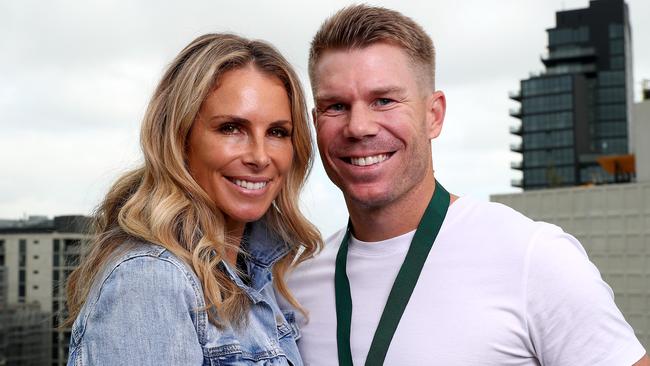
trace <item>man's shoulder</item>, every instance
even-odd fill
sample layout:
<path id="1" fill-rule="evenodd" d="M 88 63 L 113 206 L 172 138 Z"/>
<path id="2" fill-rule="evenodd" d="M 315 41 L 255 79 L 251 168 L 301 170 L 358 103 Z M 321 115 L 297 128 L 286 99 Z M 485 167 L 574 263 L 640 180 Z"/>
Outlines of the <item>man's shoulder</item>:
<path id="1" fill-rule="evenodd" d="M 506 205 L 496 202 L 492 202 L 480 200 L 469 197 L 462 197 L 449 207 L 448 219 L 452 223 L 459 223 L 463 225 L 470 225 L 475 228 L 488 228 L 492 231 L 519 232 L 528 232 L 535 231 L 544 226 L 551 225 L 540 221 L 535 221 L 516 210 Z"/>

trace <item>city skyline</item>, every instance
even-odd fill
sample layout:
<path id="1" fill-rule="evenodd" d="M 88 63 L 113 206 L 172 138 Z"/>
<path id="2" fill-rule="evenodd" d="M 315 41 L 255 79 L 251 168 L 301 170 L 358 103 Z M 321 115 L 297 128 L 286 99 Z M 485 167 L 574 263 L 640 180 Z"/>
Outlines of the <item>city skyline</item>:
<path id="1" fill-rule="evenodd" d="M 89 4 L 73 1 L 54 5 L 27 1 L 0 3 L 0 44 L 6 56 L 0 62 L 0 108 L 1 112 L 0 162 L 3 172 L 0 181 L 0 219 L 18 218 L 25 214 L 42 215 L 90 214 L 115 178 L 140 162 L 138 139 L 140 121 L 149 98 L 164 68 L 179 51 L 196 36 L 206 32 L 231 31 L 248 37 L 268 40 L 279 48 L 296 68 L 309 95 L 306 61 L 309 42 L 316 29 L 326 17 L 351 2 L 343 1 L 310 4 L 297 2 L 278 4 L 253 2 L 224 6 L 216 2 L 198 1 L 177 5 L 171 2 Z M 423 25 L 433 38 L 438 52 L 437 88 L 446 92 L 449 110 L 442 136 L 433 143 L 434 165 L 438 177 L 453 192 L 485 199 L 491 194 L 513 192 L 509 181 L 517 175 L 510 170 L 510 163 L 518 157 L 509 151 L 509 144 L 515 141 L 507 129 L 518 122 L 507 114 L 517 103 L 508 99 L 508 92 L 516 89 L 529 72 L 544 69 L 539 56 L 546 51 L 547 29 L 554 27 L 556 11 L 588 7 L 588 0 L 519 1 L 507 0 L 495 12 L 493 4 L 477 1 L 437 4 L 418 2 L 381 1 L 372 3 L 401 11 Z M 326 236 L 345 223 L 347 215 L 341 193 L 328 179 L 317 157 L 302 200 L 307 215 Z M 642 14 L 650 14 L 650 3 L 642 0 L 628 0 L 632 30 L 635 100 L 639 100 L 641 79 L 650 79 L 650 50 L 642 45 L 650 44 L 650 25 L 642 23 Z M 330 212 L 326 218 L 319 212 Z"/>

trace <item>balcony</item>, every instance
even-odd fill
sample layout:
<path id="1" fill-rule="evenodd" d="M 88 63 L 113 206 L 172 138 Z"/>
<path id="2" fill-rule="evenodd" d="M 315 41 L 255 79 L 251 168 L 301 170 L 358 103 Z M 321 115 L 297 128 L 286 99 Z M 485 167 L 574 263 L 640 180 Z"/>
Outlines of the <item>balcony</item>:
<path id="1" fill-rule="evenodd" d="M 541 55 L 541 60 L 547 67 L 561 62 L 574 61 L 573 62 L 594 60 L 596 56 L 595 49 L 592 47 L 575 47 L 573 48 L 567 48 L 551 51 Z"/>
<path id="2" fill-rule="evenodd" d="M 521 91 L 519 90 L 515 90 L 517 91 L 509 91 L 508 95 L 510 99 L 518 101 L 521 101 Z"/>
<path id="3" fill-rule="evenodd" d="M 512 161 L 510 165 L 511 167 L 511 169 L 518 170 L 522 170 L 523 166 L 523 162 L 521 161 Z"/>
<path id="4" fill-rule="evenodd" d="M 511 186 L 514 187 L 519 188 L 523 188 L 523 180 L 520 178 L 514 178 L 516 179 L 511 179 Z"/>
<path id="5" fill-rule="evenodd" d="M 521 118 L 522 114 L 521 107 L 517 107 L 513 108 L 510 108 L 509 111 L 509 115 L 516 118 Z"/>
<path id="6" fill-rule="evenodd" d="M 522 152 L 522 144 L 521 142 L 517 142 L 515 143 L 511 143 L 510 146 L 510 150 L 514 152 Z"/>
<path id="7" fill-rule="evenodd" d="M 516 125 L 514 125 L 509 127 L 509 132 L 512 134 L 520 136 L 522 135 L 522 125 L 520 124 Z"/>

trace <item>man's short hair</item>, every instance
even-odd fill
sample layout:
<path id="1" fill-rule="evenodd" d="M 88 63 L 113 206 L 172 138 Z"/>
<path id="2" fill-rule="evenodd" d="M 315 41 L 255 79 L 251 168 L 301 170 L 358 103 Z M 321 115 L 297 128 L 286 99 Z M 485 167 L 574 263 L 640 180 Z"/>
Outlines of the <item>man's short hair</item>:
<path id="1" fill-rule="evenodd" d="M 399 12 L 381 7 L 370 6 L 361 4 L 347 7 L 340 10 L 324 22 L 312 40 L 309 57 L 309 74 L 314 92 L 318 82 L 315 73 L 315 68 L 324 51 L 332 49 L 348 49 L 363 48 L 379 42 L 385 42 L 395 44 L 403 49 L 417 68 L 421 69 L 429 79 L 429 83 L 432 89 L 435 83 L 435 50 L 432 40 L 426 33 L 422 27 L 413 20 Z"/>

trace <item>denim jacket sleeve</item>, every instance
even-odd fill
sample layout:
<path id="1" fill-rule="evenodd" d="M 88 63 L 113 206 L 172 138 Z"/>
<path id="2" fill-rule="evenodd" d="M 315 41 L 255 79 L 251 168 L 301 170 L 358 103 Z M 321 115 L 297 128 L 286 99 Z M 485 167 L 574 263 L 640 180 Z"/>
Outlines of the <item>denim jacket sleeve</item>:
<path id="1" fill-rule="evenodd" d="M 202 346 L 197 334 L 197 318 L 196 312 L 202 305 L 202 295 L 195 280 L 182 267 L 178 262 L 152 255 L 141 255 L 128 258 L 120 262 L 105 276 L 98 290 L 92 293 L 73 327 L 73 337 L 69 365 L 201 365 L 203 361 Z"/>

